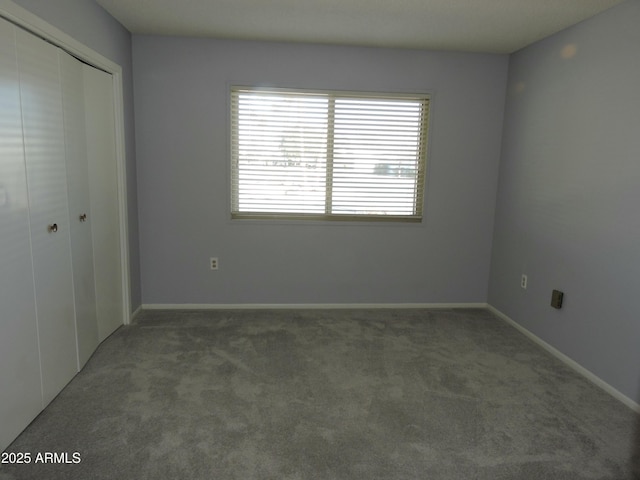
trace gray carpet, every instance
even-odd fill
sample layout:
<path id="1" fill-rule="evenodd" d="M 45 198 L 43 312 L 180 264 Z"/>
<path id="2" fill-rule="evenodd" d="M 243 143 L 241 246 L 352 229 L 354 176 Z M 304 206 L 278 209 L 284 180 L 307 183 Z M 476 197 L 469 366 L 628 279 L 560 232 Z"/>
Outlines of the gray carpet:
<path id="1" fill-rule="evenodd" d="M 10 447 L 7 452 L 52 453 L 78 453 L 79 463 L 55 464 L 1 465 L 0 479 L 288 479 L 550 479 L 561 480 L 596 479 L 625 480 L 639 478 L 640 417 L 555 359 L 485 310 L 310 310 L 306 311 L 147 311 L 140 314 L 132 326 L 121 328 L 101 345 L 86 367 Z"/>

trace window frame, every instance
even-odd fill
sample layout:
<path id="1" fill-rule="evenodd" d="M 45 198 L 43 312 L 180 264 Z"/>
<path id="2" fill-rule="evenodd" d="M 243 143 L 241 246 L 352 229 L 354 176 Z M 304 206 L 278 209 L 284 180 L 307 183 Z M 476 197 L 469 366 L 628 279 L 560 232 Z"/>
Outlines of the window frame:
<path id="1" fill-rule="evenodd" d="M 426 92 L 382 92 L 339 90 L 308 89 L 273 87 L 261 87 L 233 84 L 229 88 L 229 140 L 230 172 L 229 176 L 230 184 L 230 217 L 232 221 L 241 220 L 317 221 L 342 222 L 389 222 L 422 223 L 424 217 L 430 137 L 432 93 Z M 239 211 L 239 188 L 240 182 L 235 180 L 234 175 L 238 170 L 239 154 L 236 153 L 237 143 L 234 144 L 234 133 L 239 132 L 238 117 L 234 109 L 237 103 L 233 95 L 242 91 L 259 94 L 261 91 L 267 94 L 288 93 L 307 95 L 327 95 L 334 98 L 350 98 L 404 100 L 417 101 L 421 102 L 421 117 L 419 121 L 419 138 L 417 150 L 419 154 L 415 179 L 416 189 L 413 214 L 330 213 L 326 211 L 334 204 L 327 205 L 328 199 L 332 197 L 333 182 L 329 180 L 333 177 L 332 171 L 333 154 L 329 154 L 333 143 L 333 137 L 327 140 L 327 155 L 325 188 L 328 190 L 325 197 L 325 213 Z M 333 132 L 333 125 L 327 130 Z"/>

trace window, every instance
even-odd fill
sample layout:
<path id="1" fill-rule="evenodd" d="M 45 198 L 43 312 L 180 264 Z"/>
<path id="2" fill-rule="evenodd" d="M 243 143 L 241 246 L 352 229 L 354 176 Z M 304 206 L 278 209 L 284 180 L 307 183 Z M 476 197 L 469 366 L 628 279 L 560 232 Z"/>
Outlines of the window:
<path id="1" fill-rule="evenodd" d="M 316 91 L 305 91 L 233 87 L 231 93 L 231 196 L 232 218 L 268 218 L 345 220 L 390 220 L 421 221 L 424 187 L 429 100 L 428 96 L 419 96 Z"/>

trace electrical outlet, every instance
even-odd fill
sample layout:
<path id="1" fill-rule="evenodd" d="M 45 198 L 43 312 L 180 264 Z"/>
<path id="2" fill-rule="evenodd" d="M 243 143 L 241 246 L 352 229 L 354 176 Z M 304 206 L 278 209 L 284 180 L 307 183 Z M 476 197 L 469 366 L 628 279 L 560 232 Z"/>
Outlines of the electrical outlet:
<path id="1" fill-rule="evenodd" d="M 521 288 L 526 290 L 527 288 L 528 278 L 526 274 L 522 274 L 521 279 Z"/>
<path id="2" fill-rule="evenodd" d="M 210 260 L 210 266 L 211 270 L 218 270 L 219 264 L 218 258 L 216 257 L 211 257 Z"/>

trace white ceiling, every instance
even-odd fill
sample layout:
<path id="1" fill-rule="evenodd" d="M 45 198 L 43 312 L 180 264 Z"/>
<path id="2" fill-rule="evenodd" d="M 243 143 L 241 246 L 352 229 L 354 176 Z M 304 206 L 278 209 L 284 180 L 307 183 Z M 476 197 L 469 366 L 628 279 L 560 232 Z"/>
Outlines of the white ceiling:
<path id="1" fill-rule="evenodd" d="M 500 53 L 510 53 L 594 15 L 624 0 L 97 0 L 97 2 L 134 34 L 151 34 L 336 44 Z"/>

